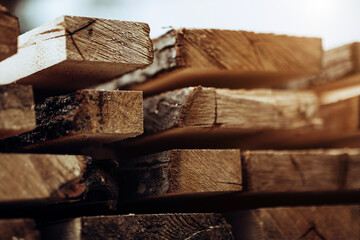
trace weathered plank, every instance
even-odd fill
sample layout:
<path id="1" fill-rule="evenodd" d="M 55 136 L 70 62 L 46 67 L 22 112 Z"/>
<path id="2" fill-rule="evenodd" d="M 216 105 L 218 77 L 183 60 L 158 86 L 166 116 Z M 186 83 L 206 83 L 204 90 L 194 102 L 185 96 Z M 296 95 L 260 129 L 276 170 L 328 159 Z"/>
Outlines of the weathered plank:
<path id="1" fill-rule="evenodd" d="M 32 88 L 31 86 L 15 85 L 4 85 L 0 87 L 0 139 L 6 138 L 12 136 L 25 132 L 32 130 L 36 127 L 35 112 L 35 107 Z"/>
<path id="2" fill-rule="evenodd" d="M 143 90 L 145 95 L 152 95 L 168 90 L 197 85 L 212 87 L 242 88 L 267 87 L 286 81 L 293 77 L 300 76 L 318 74 L 321 68 L 322 47 L 320 39 L 268 34 L 259 34 L 251 32 L 210 29 L 179 29 L 170 31 L 154 41 L 154 63 L 145 69 L 133 72 L 104 85 L 98 86 L 99 89 L 115 89 L 128 87 L 134 90 Z"/>
<path id="3" fill-rule="evenodd" d="M 17 52 L 17 47 L 19 31 L 19 24 L 18 19 L 10 14 L 6 8 L 0 5 L 0 61 L 1 61 L 9 57 Z M 0 71 L 2 76 L 3 78 L 3 72 Z"/>
<path id="4" fill-rule="evenodd" d="M 360 169 L 360 149 L 332 149 L 330 150 L 313 150 L 291 151 L 246 151 L 243 153 L 243 170 L 246 176 L 244 185 L 245 191 L 254 192 L 304 192 L 339 191 L 360 191 L 360 179 L 357 174 Z"/>
<path id="5" fill-rule="evenodd" d="M 262 209 L 247 210 L 226 214 L 227 221 L 232 225 L 235 239 L 254 240 L 252 239 L 265 240 L 276 240 L 280 239 L 285 240 L 302 239 L 306 240 L 315 239 L 323 240 L 325 239 L 330 240 L 345 239 L 354 240 L 360 238 L 360 210 L 359 205 L 336 205 L 334 206 L 320 206 L 298 207 L 260 208 Z"/>
<path id="6" fill-rule="evenodd" d="M 30 132 L 6 139 L 0 142 L 0 147 L 5 151 L 37 149 L 42 148 L 49 150 L 49 148 L 55 148 L 59 146 L 76 147 L 79 145 L 87 145 L 91 143 L 116 141 L 136 136 L 143 132 L 142 93 L 133 91 L 111 91 L 89 90 L 79 90 L 74 93 L 67 95 L 48 98 L 43 103 L 36 106 L 36 114 L 37 128 Z"/>
<path id="7" fill-rule="evenodd" d="M 243 149 L 289 149 L 300 148 L 347 147 L 359 147 L 359 141 L 360 137 L 359 126 L 360 121 L 359 118 L 359 97 L 357 96 L 329 104 L 321 105 L 319 109 L 319 116 L 323 121 L 323 125 L 322 129 L 311 129 L 309 128 L 290 130 L 279 132 L 273 132 L 273 131 L 249 135 L 241 139 L 234 139 L 227 141 L 230 147 L 239 147 Z M 347 140 L 348 145 L 341 143 Z"/>
<path id="8" fill-rule="evenodd" d="M 207 213 L 205 214 L 165 214 L 143 215 L 125 215 L 107 216 L 83 217 L 47 225 L 41 228 L 42 239 L 74 240 L 111 239 L 184 239 L 210 239 L 214 240 L 223 239 L 233 239 L 231 228 L 220 214 Z"/>
<path id="9" fill-rule="evenodd" d="M 340 47 L 325 51 L 322 62 L 323 68 L 320 74 L 307 78 L 291 81 L 285 84 L 284 83 L 284 87 L 290 89 L 310 89 L 308 88 L 324 91 L 327 89 L 333 89 L 338 88 L 342 85 L 346 83 L 345 79 L 351 76 L 358 74 L 360 71 L 360 47 L 359 49 L 360 43 L 355 42 L 355 43 L 348 44 Z"/>
<path id="10" fill-rule="evenodd" d="M 144 99 L 144 131 L 146 135 L 123 144 L 127 149 L 140 147 L 146 152 L 157 152 L 177 148 L 214 148 L 226 142 L 218 141 L 218 137 L 229 138 L 240 138 L 246 134 L 268 130 L 287 130 L 308 127 L 312 129 L 316 127 L 321 127 L 321 122 L 317 115 L 317 96 L 310 92 L 301 92 L 269 90 L 264 89 L 254 90 L 235 90 L 197 87 L 191 87 L 165 93 Z"/>
<path id="11" fill-rule="evenodd" d="M 17 54 L 0 63 L 0 71 L 2 75 L 0 84 L 15 82 L 32 85 L 36 88 L 49 89 L 79 89 L 99 83 L 133 70 L 149 65 L 152 61 L 153 56 L 151 40 L 149 38 L 149 28 L 147 24 L 134 22 L 127 22 L 114 20 L 69 16 L 62 16 L 49 23 L 25 33 L 19 37 L 19 49 Z"/>
<path id="12" fill-rule="evenodd" d="M 229 149 L 225 150 L 199 149 L 194 150 L 172 150 L 136 158 L 124 160 L 120 159 L 120 170 L 119 174 L 121 194 L 122 197 L 143 197 L 171 193 L 175 193 L 179 194 L 186 193 L 213 192 L 238 191 L 242 189 L 241 165 L 240 154 L 240 150 L 233 150 Z"/>

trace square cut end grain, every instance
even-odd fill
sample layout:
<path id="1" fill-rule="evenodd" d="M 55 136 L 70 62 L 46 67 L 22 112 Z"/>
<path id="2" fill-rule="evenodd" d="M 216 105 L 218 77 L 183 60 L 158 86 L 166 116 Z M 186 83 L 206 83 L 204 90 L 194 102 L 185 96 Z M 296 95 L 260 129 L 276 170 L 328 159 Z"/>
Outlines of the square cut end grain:
<path id="1" fill-rule="evenodd" d="M 39 89 L 80 89 L 109 80 L 120 75 L 149 65 L 153 61 L 152 43 L 149 36 L 149 26 L 144 23 L 95 18 L 68 16 L 62 16 L 50 22 L 23 34 L 19 38 L 19 49 L 18 53 L 0 64 L 0 69 L 3 77 L 0 83 L 10 83 L 16 81 L 21 83 L 30 84 Z"/>

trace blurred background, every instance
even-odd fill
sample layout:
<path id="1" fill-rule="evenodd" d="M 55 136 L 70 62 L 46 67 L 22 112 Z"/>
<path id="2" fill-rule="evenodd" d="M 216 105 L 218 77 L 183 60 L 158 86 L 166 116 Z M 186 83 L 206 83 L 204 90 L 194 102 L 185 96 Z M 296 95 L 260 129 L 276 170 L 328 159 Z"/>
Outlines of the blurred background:
<path id="1" fill-rule="evenodd" d="M 313 36 L 323 38 L 323 45 L 325 49 L 333 48 L 351 42 L 360 41 L 360 29 L 357 25 L 360 21 L 360 0 L 250 0 L 224 0 L 220 1 L 206 0 L 184 0 L 180 1 L 170 0 L 138 0 L 134 1 L 128 0 L 0 0 L 1 4 L 5 6 L 15 15 L 19 17 L 22 32 L 26 31 L 41 25 L 61 15 L 73 15 L 116 19 L 146 22 L 150 25 L 152 39 L 167 31 L 171 27 L 177 28 L 182 27 L 231 29 L 302 36 Z"/>

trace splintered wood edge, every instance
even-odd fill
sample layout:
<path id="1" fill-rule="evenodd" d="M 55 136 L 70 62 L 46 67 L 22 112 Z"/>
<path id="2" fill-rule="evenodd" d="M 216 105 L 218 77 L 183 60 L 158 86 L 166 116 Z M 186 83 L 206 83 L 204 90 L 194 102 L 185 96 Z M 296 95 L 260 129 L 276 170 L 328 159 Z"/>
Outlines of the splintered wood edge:
<path id="1" fill-rule="evenodd" d="M 120 91 L 79 90 L 73 94 L 49 98 L 42 104 L 38 106 L 37 115 L 39 125 L 35 130 L 5 140 L 2 144 L 5 150 L 18 149 L 34 149 L 58 146 L 70 146 L 75 144 L 104 142 L 103 143 L 121 140 L 139 135 L 143 132 L 142 92 Z"/>
<path id="2" fill-rule="evenodd" d="M 33 96 L 33 91 L 31 86 L 15 85 L 0 85 L 0 139 L 2 139 L 19 134 L 33 130 L 36 126 L 35 113 L 35 106 Z"/>
<path id="3" fill-rule="evenodd" d="M 153 57 L 152 46 L 149 36 L 149 28 L 147 24 L 143 23 L 93 18 L 66 16 L 62 16 L 49 23 L 25 33 L 19 37 L 19 52 L 15 55 L 0 63 L 0 71 L 6 74 L 6 78 L 2 78 L 2 84 L 18 81 L 24 84 L 31 84 L 38 88 L 74 89 L 81 88 L 105 81 L 122 74 L 149 65 L 152 61 Z M 13 66 L 23 65 L 21 72 Z M 72 79 L 64 84 L 64 79 L 68 78 Z M 34 59 L 40 59 L 42 62 L 34 61 Z M 53 81 L 49 81 L 49 74 Z M 56 82 L 60 80 L 63 84 Z M 79 79 L 75 82 L 73 79 Z"/>

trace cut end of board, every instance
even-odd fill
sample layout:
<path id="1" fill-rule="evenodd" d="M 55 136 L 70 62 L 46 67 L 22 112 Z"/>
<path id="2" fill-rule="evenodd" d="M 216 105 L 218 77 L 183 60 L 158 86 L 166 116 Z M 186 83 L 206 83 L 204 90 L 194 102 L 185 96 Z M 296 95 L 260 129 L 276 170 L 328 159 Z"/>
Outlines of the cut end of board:
<path id="1" fill-rule="evenodd" d="M 37 128 L 30 132 L 26 133 L 7 139 L 3 140 L 0 145 L 4 151 L 9 151 L 27 149 L 39 149 L 43 148 L 49 150 L 61 146 L 68 147 L 67 151 L 79 145 L 82 146 L 88 144 L 111 142 L 137 136 L 143 132 L 143 120 L 142 93 L 134 91 L 110 91 L 88 90 L 79 90 L 74 93 L 67 95 L 47 98 L 43 103 L 36 106 Z"/>
<path id="2" fill-rule="evenodd" d="M 19 37 L 19 52 L 15 55 L 0 64 L 0 70 L 4 77 L 0 83 L 10 83 L 16 81 L 23 84 L 30 84 L 39 89 L 73 90 L 101 83 L 128 72 L 145 67 L 152 63 L 153 56 L 152 43 L 149 37 L 149 26 L 143 23 L 94 18 L 70 16 L 61 16 L 53 21 L 28 32 Z M 21 71 L 15 68 L 22 65 Z"/>

